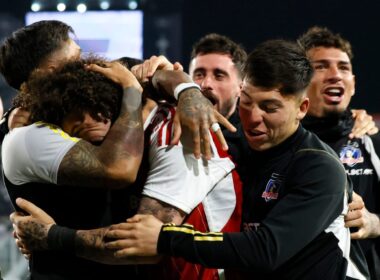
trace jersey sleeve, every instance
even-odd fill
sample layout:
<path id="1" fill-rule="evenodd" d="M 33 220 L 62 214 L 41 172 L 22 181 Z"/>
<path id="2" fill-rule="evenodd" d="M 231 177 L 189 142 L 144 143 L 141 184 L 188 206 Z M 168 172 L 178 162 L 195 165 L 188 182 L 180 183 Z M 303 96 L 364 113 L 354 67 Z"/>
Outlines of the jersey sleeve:
<path id="1" fill-rule="evenodd" d="M 213 142 L 212 147 L 214 155 L 210 160 L 196 159 L 191 151 L 182 145 L 167 145 L 168 141 L 163 141 L 163 137 L 167 135 L 166 130 L 171 127 L 170 122 L 163 125 L 152 134 L 149 156 L 150 160 L 150 169 L 146 183 L 144 187 L 143 194 L 166 203 L 180 209 L 186 213 L 190 213 L 206 196 L 217 184 L 220 180 L 230 173 L 234 166 L 230 158 L 220 158 Z"/>
<path id="2" fill-rule="evenodd" d="M 299 155 L 294 164 L 288 182 L 293 188 L 281 199 L 263 221 L 257 230 L 238 233 L 203 233 L 195 231 L 191 226 L 186 225 L 182 226 L 168 225 L 163 226 L 158 240 L 158 253 L 184 258 L 188 261 L 198 263 L 208 267 L 252 269 L 256 268 L 262 271 L 271 271 L 279 267 L 299 252 L 314 239 L 328 228 L 336 219 L 340 219 L 340 228 L 346 232 L 349 239 L 349 231 L 343 227 L 343 209 L 345 194 L 345 186 L 347 182 L 345 172 L 338 160 L 328 154 L 310 152 Z"/>
<path id="3" fill-rule="evenodd" d="M 64 156 L 80 139 L 71 137 L 59 128 L 55 126 L 43 123 L 37 123 L 32 125 L 14 129 L 5 137 L 2 148 L 2 160 L 4 173 L 9 181 L 16 185 L 20 185 L 31 182 L 57 183 L 57 175 L 59 166 Z"/>

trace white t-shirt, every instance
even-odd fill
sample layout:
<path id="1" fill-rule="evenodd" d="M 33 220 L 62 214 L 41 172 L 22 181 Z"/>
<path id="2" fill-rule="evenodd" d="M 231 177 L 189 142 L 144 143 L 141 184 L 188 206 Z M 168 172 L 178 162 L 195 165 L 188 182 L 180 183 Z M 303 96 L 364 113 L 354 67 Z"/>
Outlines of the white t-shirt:
<path id="1" fill-rule="evenodd" d="M 16 128 L 11 131 L 5 136 L 2 147 L 2 164 L 5 175 L 9 181 L 15 185 L 20 185 L 32 182 L 40 182 L 57 184 L 57 174 L 60 163 L 65 155 L 80 139 L 74 137 L 70 137 L 67 133 L 63 132 L 59 127 L 49 124 L 39 122 L 32 125 Z"/>
<path id="2" fill-rule="evenodd" d="M 236 198 L 231 171 L 236 167 L 228 157 L 220 157 L 210 134 L 213 155 L 210 160 L 198 159 L 195 158 L 191 149 L 180 144 L 173 146 L 169 145 L 170 141 L 172 124 L 172 118 L 175 111 L 172 107 L 165 117 L 160 117 L 160 122 L 154 126 L 150 139 L 150 148 L 149 152 L 150 168 L 147 181 L 143 190 L 144 195 L 157 199 L 176 207 L 188 214 L 202 201 L 210 228 L 213 230 L 222 228 L 234 210 L 236 203 Z M 156 118 L 163 110 L 159 109 Z"/>

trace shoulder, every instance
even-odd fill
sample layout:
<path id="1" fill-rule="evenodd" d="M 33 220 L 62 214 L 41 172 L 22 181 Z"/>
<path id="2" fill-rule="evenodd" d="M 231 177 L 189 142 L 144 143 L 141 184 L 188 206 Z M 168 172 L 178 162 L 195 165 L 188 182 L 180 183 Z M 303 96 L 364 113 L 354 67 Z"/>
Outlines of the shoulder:
<path id="1" fill-rule="evenodd" d="M 314 181 L 317 184 L 324 189 L 336 190 L 336 187 L 344 188 L 347 182 L 347 178 L 345 170 L 336 153 L 331 148 L 312 133 L 307 133 L 304 140 L 295 152 L 293 159 L 289 165 L 290 178 L 297 180 L 304 180 L 310 182 Z"/>

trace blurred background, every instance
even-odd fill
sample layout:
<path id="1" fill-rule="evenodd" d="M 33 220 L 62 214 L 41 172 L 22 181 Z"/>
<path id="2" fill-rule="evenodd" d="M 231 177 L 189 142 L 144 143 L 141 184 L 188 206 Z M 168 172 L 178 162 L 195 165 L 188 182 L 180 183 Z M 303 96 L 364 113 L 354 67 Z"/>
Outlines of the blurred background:
<path id="1" fill-rule="evenodd" d="M 110 58 L 129 56 L 140 58 L 148 58 L 152 55 L 164 54 L 172 61 L 180 61 L 187 70 L 192 44 L 205 34 L 215 32 L 226 35 L 235 41 L 243 45 L 248 52 L 261 42 L 268 39 L 295 39 L 313 25 L 325 26 L 335 32 L 340 33 L 352 43 L 354 54 L 353 64 L 356 77 L 356 94 L 352 101 L 353 108 L 363 108 L 380 120 L 380 93 L 379 82 L 380 78 L 379 31 L 380 21 L 379 17 L 380 1 L 363 0 L 359 1 L 327 0 L 310 1 L 304 0 L 268 0 L 264 1 L 244 0 L 93 0 L 14 0 L 0 2 L 0 41 L 18 28 L 42 19 L 56 19 L 64 21 L 73 26 L 79 43 L 85 52 L 95 52 Z M 25 262 L 14 247 L 10 232 L 8 216 L 12 208 L 8 203 L 4 188 L 0 186 L 0 265 L 3 277 L 8 280 L 24 279 L 26 267 Z M 0 94 L 6 111 L 9 107 L 15 91 L 9 88 L 0 77 Z"/>

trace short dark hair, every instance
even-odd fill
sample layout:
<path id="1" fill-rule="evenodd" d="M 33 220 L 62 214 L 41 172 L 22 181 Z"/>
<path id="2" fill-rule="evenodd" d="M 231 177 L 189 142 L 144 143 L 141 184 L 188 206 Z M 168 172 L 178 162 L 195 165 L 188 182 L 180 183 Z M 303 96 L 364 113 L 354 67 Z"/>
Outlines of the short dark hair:
<path id="1" fill-rule="evenodd" d="M 99 113 L 104 117 L 114 121 L 117 117 L 119 113 L 122 95 L 123 91 L 122 87 L 99 73 L 92 71 L 85 70 L 84 65 L 94 63 L 99 65 L 103 65 L 105 60 L 94 57 L 71 61 L 48 73 L 40 71 L 33 72 L 27 82 L 22 85 L 21 90 L 14 100 L 14 105 L 20 107 L 26 108 L 31 114 L 30 120 L 33 122 L 42 121 L 61 126 L 64 118 L 68 113 L 75 112 L 89 112 L 93 118 L 100 120 Z"/>
<path id="2" fill-rule="evenodd" d="M 50 55 L 61 48 L 64 42 L 66 42 L 69 38 L 70 33 L 74 33 L 72 27 L 60 21 L 52 20 L 47 20 L 45 21 L 40 21 L 24 27 L 12 33 L 9 37 L 5 39 L 0 47 L 0 73 L 2 73 L 9 85 L 16 89 L 20 88 L 21 84 L 27 80 L 32 72 Z"/>
<path id="3" fill-rule="evenodd" d="M 244 78 L 255 86 L 270 90 L 276 88 L 280 90 L 281 94 L 287 95 L 296 94 L 303 92 L 309 84 L 313 74 L 313 69 L 305 54 L 304 50 L 295 43 L 282 40 L 271 40 L 260 44 L 249 54 L 244 69 Z"/>
<path id="4" fill-rule="evenodd" d="M 307 51 L 313 48 L 320 47 L 324 47 L 329 48 L 331 47 L 339 49 L 346 53 L 351 61 L 353 58 L 353 54 L 351 45 L 349 41 L 345 39 L 338 33 L 334 33 L 327 28 L 323 27 L 313 26 L 305 33 L 299 37 L 298 42 L 303 48 Z"/>
<path id="5" fill-rule="evenodd" d="M 229 55 L 241 75 L 244 63 L 247 57 L 247 54 L 243 47 L 233 41 L 229 38 L 225 36 L 216 33 L 212 33 L 203 37 L 193 45 L 191 56 L 191 59 L 194 59 L 196 56 L 214 53 L 225 54 Z"/>

